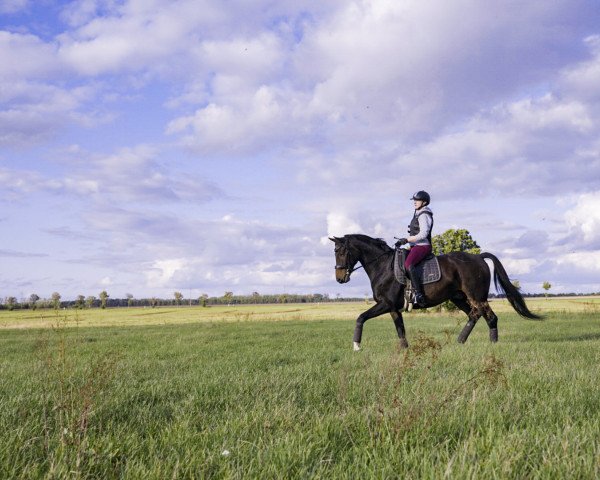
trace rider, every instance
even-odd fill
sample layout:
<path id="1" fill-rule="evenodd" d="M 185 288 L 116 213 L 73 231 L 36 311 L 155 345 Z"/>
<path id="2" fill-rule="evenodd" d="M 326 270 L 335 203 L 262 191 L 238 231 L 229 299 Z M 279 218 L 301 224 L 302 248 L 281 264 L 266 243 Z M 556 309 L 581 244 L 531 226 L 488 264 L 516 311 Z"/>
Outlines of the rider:
<path id="1" fill-rule="evenodd" d="M 415 292 L 415 301 L 416 305 L 422 307 L 426 306 L 426 302 L 424 296 L 422 286 L 416 273 L 416 265 L 432 252 L 431 232 L 433 225 L 433 214 L 428 206 L 430 202 L 430 195 L 424 191 L 418 191 L 413 196 L 415 210 L 413 218 L 409 226 L 409 237 L 398 240 L 397 245 L 410 250 L 405 261 L 405 268 L 409 273 Z"/>

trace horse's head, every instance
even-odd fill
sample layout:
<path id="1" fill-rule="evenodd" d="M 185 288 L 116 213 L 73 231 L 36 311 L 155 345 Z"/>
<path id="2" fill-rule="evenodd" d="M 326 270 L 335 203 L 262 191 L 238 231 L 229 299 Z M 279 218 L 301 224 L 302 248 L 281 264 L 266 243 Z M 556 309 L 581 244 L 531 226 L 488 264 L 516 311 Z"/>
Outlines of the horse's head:
<path id="1" fill-rule="evenodd" d="M 358 260 L 352 253 L 349 244 L 349 239 L 346 237 L 342 238 L 334 237 L 329 239 L 335 243 L 334 251 L 336 260 L 335 273 L 336 281 L 341 284 L 349 282 L 351 274 Z"/>

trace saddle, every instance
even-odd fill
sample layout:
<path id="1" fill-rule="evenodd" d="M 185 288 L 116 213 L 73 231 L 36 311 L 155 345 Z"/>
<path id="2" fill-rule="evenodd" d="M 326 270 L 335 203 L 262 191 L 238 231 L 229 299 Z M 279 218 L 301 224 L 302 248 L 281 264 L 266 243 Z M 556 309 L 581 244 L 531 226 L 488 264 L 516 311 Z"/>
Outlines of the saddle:
<path id="1" fill-rule="evenodd" d="M 406 256 L 406 250 L 402 249 L 396 249 L 394 260 L 394 274 L 397 281 L 406 287 L 404 290 L 404 310 L 410 312 L 413 307 L 413 289 L 411 281 L 406 275 L 404 264 Z M 440 280 L 441 276 L 441 271 L 439 265 L 438 258 L 432 254 L 430 254 L 415 266 L 416 273 L 422 285 L 436 282 Z"/>
<path id="2" fill-rule="evenodd" d="M 440 280 L 441 276 L 441 271 L 439 265 L 438 259 L 435 255 L 431 254 L 414 267 L 422 285 L 436 282 Z M 394 259 L 394 274 L 397 281 L 403 285 L 407 283 L 407 278 L 404 266 L 405 255 L 396 248 Z"/>

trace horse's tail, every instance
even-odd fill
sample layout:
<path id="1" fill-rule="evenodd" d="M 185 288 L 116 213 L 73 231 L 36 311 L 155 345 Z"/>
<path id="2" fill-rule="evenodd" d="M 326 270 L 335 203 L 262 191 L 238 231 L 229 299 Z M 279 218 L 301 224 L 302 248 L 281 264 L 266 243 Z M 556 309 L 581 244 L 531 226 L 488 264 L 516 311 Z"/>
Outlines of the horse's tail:
<path id="1" fill-rule="evenodd" d="M 523 297 L 520 292 L 511 282 L 503 266 L 495 255 L 488 253 L 479 254 L 482 258 L 491 260 L 494 265 L 494 281 L 496 289 L 499 293 L 505 293 L 509 302 L 518 314 L 526 318 L 533 319 L 541 319 L 544 317 L 532 313 L 528 308 Z"/>

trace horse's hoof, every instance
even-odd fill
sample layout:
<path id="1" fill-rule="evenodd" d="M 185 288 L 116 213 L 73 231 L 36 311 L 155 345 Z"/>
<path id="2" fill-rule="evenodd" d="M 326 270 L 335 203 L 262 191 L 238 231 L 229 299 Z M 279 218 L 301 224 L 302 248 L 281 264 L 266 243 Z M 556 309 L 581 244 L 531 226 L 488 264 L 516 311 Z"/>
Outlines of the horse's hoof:
<path id="1" fill-rule="evenodd" d="M 498 342 L 498 330 L 496 329 L 491 329 L 490 332 L 490 340 L 493 344 L 494 343 Z"/>
<path id="2" fill-rule="evenodd" d="M 355 351 L 359 351 L 361 350 L 360 343 L 358 342 L 353 342 L 353 350 Z"/>
<path id="3" fill-rule="evenodd" d="M 406 339 L 401 339 L 399 343 L 401 349 L 405 349 L 409 347 L 409 345 Z"/>

